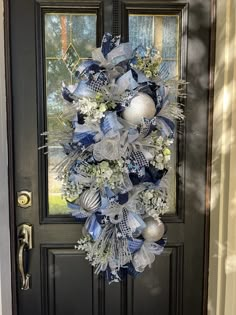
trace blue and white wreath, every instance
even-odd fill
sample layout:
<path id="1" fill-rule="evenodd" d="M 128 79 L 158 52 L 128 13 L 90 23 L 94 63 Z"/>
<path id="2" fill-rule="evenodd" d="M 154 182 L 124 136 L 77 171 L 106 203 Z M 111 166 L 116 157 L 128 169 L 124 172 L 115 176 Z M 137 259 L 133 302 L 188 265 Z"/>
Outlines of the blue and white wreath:
<path id="1" fill-rule="evenodd" d="M 168 211 L 168 181 L 162 179 L 167 173 L 170 162 L 172 144 L 174 140 L 176 120 L 184 118 L 181 104 L 177 102 L 178 97 L 183 95 L 182 89 L 184 82 L 167 78 L 165 66 L 157 50 L 152 48 L 146 49 L 141 46 L 133 50 L 129 43 L 120 43 L 120 36 L 114 37 L 107 32 L 103 38 L 101 47 L 93 50 L 92 59 L 81 63 L 76 72 L 77 84 L 73 86 L 63 86 L 62 95 L 67 102 L 60 117 L 64 127 L 55 132 L 54 139 L 64 147 L 65 157 L 57 167 L 58 176 L 63 182 L 63 193 L 73 216 L 83 224 L 83 238 L 78 241 L 76 248 L 86 253 L 86 258 L 94 268 L 96 273 L 104 272 L 109 282 L 121 280 L 124 272 L 135 276 L 144 271 L 145 267 L 152 264 L 156 256 L 161 254 L 166 243 L 165 226 L 160 218 Z"/>

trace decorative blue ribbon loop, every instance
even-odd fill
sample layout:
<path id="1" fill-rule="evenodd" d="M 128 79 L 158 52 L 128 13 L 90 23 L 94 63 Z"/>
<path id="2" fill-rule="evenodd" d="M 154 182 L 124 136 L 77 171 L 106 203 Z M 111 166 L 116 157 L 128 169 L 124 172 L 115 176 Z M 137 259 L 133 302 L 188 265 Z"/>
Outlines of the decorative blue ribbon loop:
<path id="1" fill-rule="evenodd" d="M 174 122 L 167 118 L 162 116 L 157 116 L 162 128 L 161 127 L 161 132 L 164 137 L 173 137 L 175 128 L 175 126 Z"/>
<path id="2" fill-rule="evenodd" d="M 163 237 L 163 238 L 156 242 L 156 244 L 157 244 L 164 248 L 165 247 L 167 242 L 167 238 Z"/>
<path id="3" fill-rule="evenodd" d="M 127 191 L 126 193 L 122 193 L 118 194 L 117 199 L 118 203 L 121 205 L 125 204 L 128 200 L 129 199 L 129 195 Z"/>
<path id="4" fill-rule="evenodd" d="M 101 207 L 97 210 L 101 211 L 107 208 L 109 204 L 109 202 L 108 198 L 102 195 L 101 196 Z"/>
<path id="5" fill-rule="evenodd" d="M 73 92 L 74 95 L 79 98 L 82 97 L 94 97 L 96 93 L 89 87 L 89 81 L 87 80 L 81 80 L 77 85 L 74 91 Z"/>
<path id="6" fill-rule="evenodd" d="M 89 76 L 89 73 L 93 72 L 94 73 L 99 72 L 101 68 L 100 67 L 98 63 L 92 60 L 86 60 L 80 64 L 76 70 L 75 76 L 78 78 L 82 77 L 81 76 L 85 75 Z"/>
<path id="7" fill-rule="evenodd" d="M 126 265 L 127 269 L 127 273 L 131 276 L 135 278 L 136 277 L 140 274 L 138 271 L 136 271 L 132 263 L 131 262 Z"/>
<path id="8" fill-rule="evenodd" d="M 109 283 L 109 284 L 113 282 L 118 282 L 118 281 L 123 279 L 123 273 L 121 269 L 116 273 L 118 274 L 114 274 L 110 268 L 109 265 L 106 270 L 105 269 L 104 274 L 106 278 Z"/>
<path id="9" fill-rule="evenodd" d="M 109 52 L 114 48 L 114 45 L 112 41 L 113 38 L 111 34 L 109 33 L 105 33 L 102 40 L 101 46 L 101 50 L 105 58 Z"/>
<path id="10" fill-rule="evenodd" d="M 71 93 L 67 87 L 63 86 L 62 89 L 62 95 L 65 100 L 71 103 L 74 101 L 74 97 L 72 93 Z"/>
<path id="11" fill-rule="evenodd" d="M 95 143 L 94 137 L 95 139 L 96 132 L 74 132 L 73 137 L 73 142 L 75 143 L 79 143 L 81 145 L 86 147 L 94 143 Z"/>
<path id="12" fill-rule="evenodd" d="M 85 224 L 85 228 L 91 237 L 95 240 L 97 240 L 100 235 L 102 231 L 102 227 L 101 226 L 97 220 L 97 218 L 95 214 L 92 214 L 87 220 Z"/>
<path id="13" fill-rule="evenodd" d="M 67 201 L 67 205 L 70 210 L 71 208 L 71 215 L 76 218 L 77 221 L 82 222 L 84 223 L 88 217 L 90 215 L 87 212 L 80 208 L 81 207 L 77 204 L 76 203 Z"/>
<path id="14" fill-rule="evenodd" d="M 105 116 L 101 121 L 101 129 L 102 131 L 105 135 L 109 133 L 109 136 L 113 136 L 117 131 L 123 128 L 123 126 L 119 123 L 117 119 L 117 115 L 116 112 L 107 112 Z"/>
<path id="15" fill-rule="evenodd" d="M 132 254 L 139 250 L 143 244 L 144 241 L 141 239 L 131 239 L 133 240 L 128 240 L 128 245 L 129 249 Z"/>
<path id="16" fill-rule="evenodd" d="M 67 201 L 67 205 L 69 209 L 75 210 L 79 211 L 81 208 L 78 204 L 71 202 Z"/>
<path id="17" fill-rule="evenodd" d="M 156 91 L 157 104 L 156 109 L 157 107 L 157 112 L 159 112 L 163 107 L 163 106 L 167 104 L 168 98 L 168 94 L 166 93 L 166 89 L 164 85 L 160 85 Z"/>
<path id="18" fill-rule="evenodd" d="M 132 227 L 132 226 L 136 226 L 136 228 L 134 232 L 132 233 L 135 235 L 140 235 L 142 231 L 146 226 L 146 224 L 141 217 L 141 216 L 136 213 L 132 211 L 129 211 L 128 214 L 128 218 L 129 226 Z"/>
<path id="19" fill-rule="evenodd" d="M 108 186 L 106 186 L 105 189 L 105 194 L 107 195 L 108 199 L 109 199 L 112 200 L 110 199 L 115 199 L 116 196 Z"/>
<path id="20" fill-rule="evenodd" d="M 145 175 L 142 177 L 140 177 L 136 174 L 129 174 L 130 179 L 133 185 L 135 186 L 140 184 L 141 183 L 149 182 L 153 183 L 156 186 L 158 186 L 160 181 L 165 174 L 166 174 L 168 170 L 167 169 L 159 170 L 154 167 L 154 166 L 151 165 L 147 168 L 145 168 Z"/>

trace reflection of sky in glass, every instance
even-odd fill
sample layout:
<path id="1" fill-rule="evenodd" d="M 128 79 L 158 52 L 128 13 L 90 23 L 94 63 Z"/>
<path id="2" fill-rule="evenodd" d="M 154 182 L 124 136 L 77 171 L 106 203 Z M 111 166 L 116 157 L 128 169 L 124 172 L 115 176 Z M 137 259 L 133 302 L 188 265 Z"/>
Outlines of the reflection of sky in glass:
<path id="1" fill-rule="evenodd" d="M 177 62 L 178 58 L 178 25 L 179 21 L 177 16 L 169 16 L 135 15 L 129 15 L 129 40 L 132 44 L 133 48 L 135 48 L 140 45 L 142 45 L 145 47 L 154 47 L 158 49 L 163 59 L 163 61 L 169 72 L 169 77 L 177 76 L 178 72 Z"/>
<path id="2" fill-rule="evenodd" d="M 164 66 L 168 74 L 168 78 L 172 78 L 178 75 L 179 57 L 178 50 L 178 40 L 179 36 L 178 32 L 179 26 L 179 21 L 177 16 L 139 15 L 129 15 L 129 41 L 131 42 L 133 49 L 141 45 L 145 47 L 154 47 L 158 49 L 162 58 Z M 173 145 L 172 152 L 172 158 L 170 168 L 166 176 L 169 184 L 169 200 L 170 212 L 176 212 L 176 147 Z"/>
<path id="3" fill-rule="evenodd" d="M 63 105 L 63 100 L 61 94 L 62 81 L 67 85 L 75 84 L 74 74 L 76 69 L 80 62 L 84 59 L 90 58 L 92 49 L 96 47 L 96 15 L 92 14 L 58 14 L 54 13 L 45 15 L 45 58 L 46 86 L 47 108 L 48 132 L 52 131 L 58 122 L 55 118 L 55 114 L 59 113 L 62 109 Z M 67 207 L 65 202 L 61 197 L 61 182 L 56 180 L 57 173 L 53 169 L 63 157 L 62 149 L 59 145 L 58 147 L 49 147 L 48 161 L 49 169 L 48 177 L 49 197 L 49 214 L 62 214 L 67 212 Z"/>

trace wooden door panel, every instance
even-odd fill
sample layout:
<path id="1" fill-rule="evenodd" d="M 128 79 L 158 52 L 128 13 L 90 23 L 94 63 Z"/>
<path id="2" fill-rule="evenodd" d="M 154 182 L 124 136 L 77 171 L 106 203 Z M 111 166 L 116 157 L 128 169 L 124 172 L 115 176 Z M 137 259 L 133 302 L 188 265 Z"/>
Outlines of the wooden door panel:
<path id="1" fill-rule="evenodd" d="M 99 311 L 106 314 L 112 314 L 116 315 L 125 314 L 141 314 L 156 315 L 158 310 L 163 315 L 182 314 L 183 284 L 183 244 L 178 244 L 168 245 L 160 258 L 153 263 L 152 268 L 149 268 L 135 280 L 127 278 L 119 284 L 115 283 L 109 285 L 103 277 L 94 275 L 94 270 L 87 262 L 83 253 L 70 249 L 74 246 L 69 246 L 53 244 L 54 245 L 41 245 L 41 260 L 42 264 L 40 273 L 42 276 L 42 307 L 45 315 L 51 315 L 78 314 L 100 314 Z"/>
<path id="2" fill-rule="evenodd" d="M 126 297 L 127 292 L 124 286 L 125 282 L 110 285 L 106 282 L 104 277 L 98 276 L 94 274 L 94 269 L 88 263 L 83 252 L 79 252 L 76 250 L 72 250 L 73 246 L 55 244 L 49 245 L 41 245 L 41 259 L 42 265 L 41 269 L 42 279 L 42 305 L 45 315 L 52 315 L 73 314 L 100 314 L 102 313 L 118 315 L 122 314 L 123 302 L 128 299 Z"/>
<path id="3" fill-rule="evenodd" d="M 155 315 L 159 314 L 166 315 L 182 315 L 183 285 L 183 244 L 174 244 L 172 245 L 168 245 L 160 258 L 154 262 L 151 269 L 147 269 L 144 274 L 141 275 L 133 281 L 133 314 L 146 314 Z M 148 303 L 144 303 L 144 301 L 148 301 Z"/>
<path id="4" fill-rule="evenodd" d="M 48 306 L 49 310 L 48 314 L 53 314 L 62 315 L 67 313 L 70 314 L 78 314 L 78 306 L 79 304 L 81 314 L 88 314 L 92 313 L 93 305 L 93 284 L 93 271 L 91 266 L 86 263 L 84 255 L 81 253 L 75 253 L 70 249 L 49 249 L 47 253 L 47 268 L 48 300 Z M 91 285 L 86 285 L 87 282 Z"/>

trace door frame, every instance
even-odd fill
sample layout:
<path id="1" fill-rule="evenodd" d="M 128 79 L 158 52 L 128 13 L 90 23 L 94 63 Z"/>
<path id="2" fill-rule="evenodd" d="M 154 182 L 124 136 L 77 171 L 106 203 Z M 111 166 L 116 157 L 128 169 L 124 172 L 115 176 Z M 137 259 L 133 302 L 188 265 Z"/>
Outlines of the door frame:
<path id="1" fill-rule="evenodd" d="M 6 89 L 6 101 L 7 123 L 8 158 L 9 206 L 10 228 L 10 240 L 11 262 L 11 274 L 12 296 L 12 314 L 17 315 L 17 291 L 16 278 L 17 274 L 16 269 L 16 246 L 17 242 L 16 237 L 15 210 L 16 198 L 15 199 L 16 193 L 14 189 L 14 146 L 13 132 L 14 128 L 13 121 L 12 108 L 13 104 L 12 99 L 12 87 L 11 66 L 11 62 L 10 58 L 11 54 L 10 35 L 10 0 L 3 0 L 4 8 L 4 25 L 5 47 L 5 67 Z M 211 26 L 210 55 L 209 70 L 208 68 L 209 78 L 208 113 L 208 128 L 207 161 L 206 170 L 205 211 L 204 215 L 205 219 L 204 240 L 204 268 L 203 305 L 203 315 L 207 315 L 208 293 L 208 282 L 209 260 L 210 225 L 210 212 L 211 190 L 211 173 L 212 151 L 213 125 L 214 90 L 215 53 L 216 27 L 216 0 L 211 0 L 210 6 Z M 113 0 L 114 9 L 113 10 L 113 19 L 117 21 L 118 17 L 117 9 L 119 1 L 117 0 Z"/>

